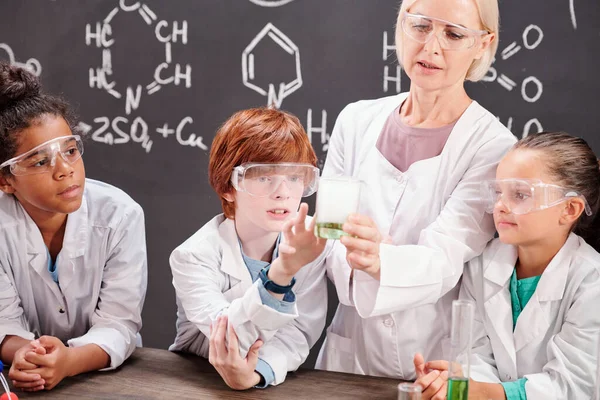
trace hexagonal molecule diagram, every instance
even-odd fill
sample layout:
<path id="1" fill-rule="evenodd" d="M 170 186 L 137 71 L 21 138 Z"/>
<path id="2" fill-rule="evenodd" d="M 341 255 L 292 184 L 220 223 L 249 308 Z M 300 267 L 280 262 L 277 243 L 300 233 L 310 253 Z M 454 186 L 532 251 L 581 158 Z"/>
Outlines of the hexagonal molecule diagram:
<path id="1" fill-rule="evenodd" d="M 191 87 L 191 66 L 172 63 L 172 44 L 180 42 L 183 46 L 187 44 L 187 31 L 188 25 L 186 20 L 181 22 L 175 21 L 171 24 L 163 20 L 159 20 L 156 14 L 144 3 L 137 1 L 132 4 L 126 4 L 126 0 L 119 0 L 119 6 L 113 8 L 102 22 L 97 22 L 94 27 L 90 24 L 86 24 L 86 45 L 102 48 L 102 67 L 89 69 L 89 83 L 90 87 L 104 90 L 109 94 L 118 99 L 122 98 L 123 94 L 116 85 L 116 81 L 110 80 L 113 74 L 111 58 L 111 47 L 115 42 L 115 38 L 112 38 L 112 28 L 110 24 L 113 19 L 119 12 L 130 13 L 138 13 L 148 26 L 153 27 L 155 39 L 165 46 L 165 59 L 154 69 L 153 80 L 146 87 L 146 94 L 151 95 L 158 91 L 164 86 L 172 84 L 178 86 L 183 83 L 186 89 Z M 139 106 L 143 89 L 141 84 L 134 88 L 127 86 L 125 96 L 126 114 L 128 115 Z"/>
<path id="2" fill-rule="evenodd" d="M 302 79 L 299 49 L 292 41 L 271 23 L 268 23 L 243 51 L 242 58 L 242 64 L 243 84 L 247 87 L 268 98 L 267 105 L 279 108 L 285 98 L 297 90 L 302 86 Z M 270 66 L 274 68 L 271 74 L 266 68 Z M 266 57 L 270 62 L 264 62 Z"/>

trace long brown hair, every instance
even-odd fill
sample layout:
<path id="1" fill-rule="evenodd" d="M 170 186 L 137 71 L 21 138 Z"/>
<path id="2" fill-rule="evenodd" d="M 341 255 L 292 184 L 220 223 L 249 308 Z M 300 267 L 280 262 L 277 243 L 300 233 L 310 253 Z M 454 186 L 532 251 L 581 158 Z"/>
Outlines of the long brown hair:
<path id="1" fill-rule="evenodd" d="M 523 149 L 536 150 L 543 153 L 546 167 L 548 172 L 555 180 L 560 185 L 575 191 L 584 196 L 592 211 L 592 215 L 588 216 L 583 212 L 572 231 L 580 236 L 600 253 L 600 219 L 598 215 L 600 208 L 600 166 L 597 158 L 593 151 L 584 139 L 572 136 L 564 132 L 542 132 L 527 136 L 515 144 L 514 149 Z"/>

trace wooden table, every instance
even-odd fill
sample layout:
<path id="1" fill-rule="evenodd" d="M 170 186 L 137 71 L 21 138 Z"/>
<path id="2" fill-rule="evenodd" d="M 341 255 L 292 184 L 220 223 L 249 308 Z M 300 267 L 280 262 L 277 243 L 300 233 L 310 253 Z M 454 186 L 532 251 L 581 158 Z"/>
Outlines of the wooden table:
<path id="1" fill-rule="evenodd" d="M 16 392 L 20 399 L 59 399 L 63 400 L 110 399 L 132 400 L 155 399 L 273 399 L 281 400 L 292 399 L 370 399 L 397 399 L 397 381 L 393 379 L 372 377 L 306 369 L 288 374 L 285 382 L 281 385 L 263 390 L 255 389 L 244 391 L 233 391 L 226 386 L 218 374 L 206 359 L 189 355 L 177 354 L 164 350 L 145 348 L 139 348 L 117 371 L 89 373 L 66 379 L 51 391 L 34 393 Z"/>

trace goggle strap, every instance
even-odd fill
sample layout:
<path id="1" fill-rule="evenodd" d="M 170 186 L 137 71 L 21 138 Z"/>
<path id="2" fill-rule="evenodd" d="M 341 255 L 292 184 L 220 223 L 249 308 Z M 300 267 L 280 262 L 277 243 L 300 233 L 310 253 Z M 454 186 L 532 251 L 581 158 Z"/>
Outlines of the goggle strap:
<path id="1" fill-rule="evenodd" d="M 233 187 L 238 191 L 240 191 L 239 182 L 239 174 L 242 173 L 243 173 L 243 168 L 238 166 L 239 167 L 235 167 L 232 173 L 230 181 L 231 181 Z"/>
<path id="2" fill-rule="evenodd" d="M 582 195 L 578 194 L 577 192 L 571 191 L 565 194 L 566 199 L 567 198 L 580 197 L 582 198 L 584 202 L 585 212 L 587 216 L 591 216 L 593 213 L 590 206 L 589 205 L 586 198 Z"/>

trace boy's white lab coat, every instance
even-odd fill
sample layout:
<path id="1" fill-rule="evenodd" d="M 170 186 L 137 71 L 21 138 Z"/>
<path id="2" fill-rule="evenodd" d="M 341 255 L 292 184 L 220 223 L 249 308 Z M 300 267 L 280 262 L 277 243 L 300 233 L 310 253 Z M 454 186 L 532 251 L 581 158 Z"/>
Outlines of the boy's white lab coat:
<path id="1" fill-rule="evenodd" d="M 288 371 L 294 371 L 305 361 L 310 349 L 319 338 L 324 328 L 327 308 L 327 290 L 323 260 L 326 252 L 298 272 L 293 290 L 296 296 L 295 314 L 281 313 L 262 303 L 258 289 L 262 282 L 258 279 L 254 284 L 242 256 L 234 221 L 219 214 L 172 252 L 170 261 L 177 298 L 177 336 L 170 350 L 192 352 L 208 359 L 209 349 L 210 324 L 219 314 L 228 316 L 228 320 L 233 326 L 239 339 L 240 354 L 244 358 L 254 342 L 260 338 L 264 343 L 259 352 L 259 357 L 269 364 L 275 375 L 274 385 L 282 383 Z"/>
<path id="2" fill-rule="evenodd" d="M 509 289 L 510 279 L 518 258 L 516 248 L 502 243 L 497 239 L 490 243 L 482 255 L 471 261 L 465 269 L 460 297 L 476 301 L 473 355 L 471 377 L 476 380 L 488 382 L 513 381 L 523 377 L 527 378 L 525 389 L 529 400 L 591 399 L 594 391 L 600 331 L 600 255 L 579 236 L 572 234 L 544 271 L 533 295 L 521 313 L 513 333 L 512 303 Z"/>
<path id="3" fill-rule="evenodd" d="M 364 374 L 414 379 L 413 354 L 418 351 L 423 352 L 426 360 L 445 358 L 442 348 L 449 335 L 451 303 L 458 295 L 457 283 L 462 273 L 464 263 L 481 253 L 495 231 L 491 216 L 485 214 L 483 204 L 479 203 L 481 181 L 494 178 L 498 162 L 516 141 L 515 137 L 490 113 L 474 101 L 456 123 L 440 156 L 415 162 L 404 174 L 390 164 L 376 148 L 376 141 L 388 117 L 406 98 L 408 93 L 350 104 L 341 113 L 336 123 L 331 139 L 323 176 L 346 175 L 361 179 L 363 183 L 359 212 L 372 217 L 382 234 L 390 236 L 392 244 L 382 244 L 380 249 L 381 267 L 381 284 L 361 271 L 356 271 L 352 282 L 344 246 L 337 242 L 326 262 L 328 275 L 336 287 L 340 303 L 317 362 L 317 368 Z"/>
<path id="4" fill-rule="evenodd" d="M 147 286 L 147 265 L 144 220 L 142 208 L 122 191 L 102 182 L 86 179 L 83 200 L 80 208 L 68 216 L 62 249 L 56 262 L 60 285 L 54 282 L 48 270 L 48 252 L 39 229 L 13 195 L 0 194 L 0 343 L 8 334 L 30 339 L 44 335 L 56 336 L 73 348 L 94 343 L 107 352 L 111 360 L 110 369 L 115 368 L 131 355 L 136 346 L 136 337 L 142 325 L 141 314 Z"/>

